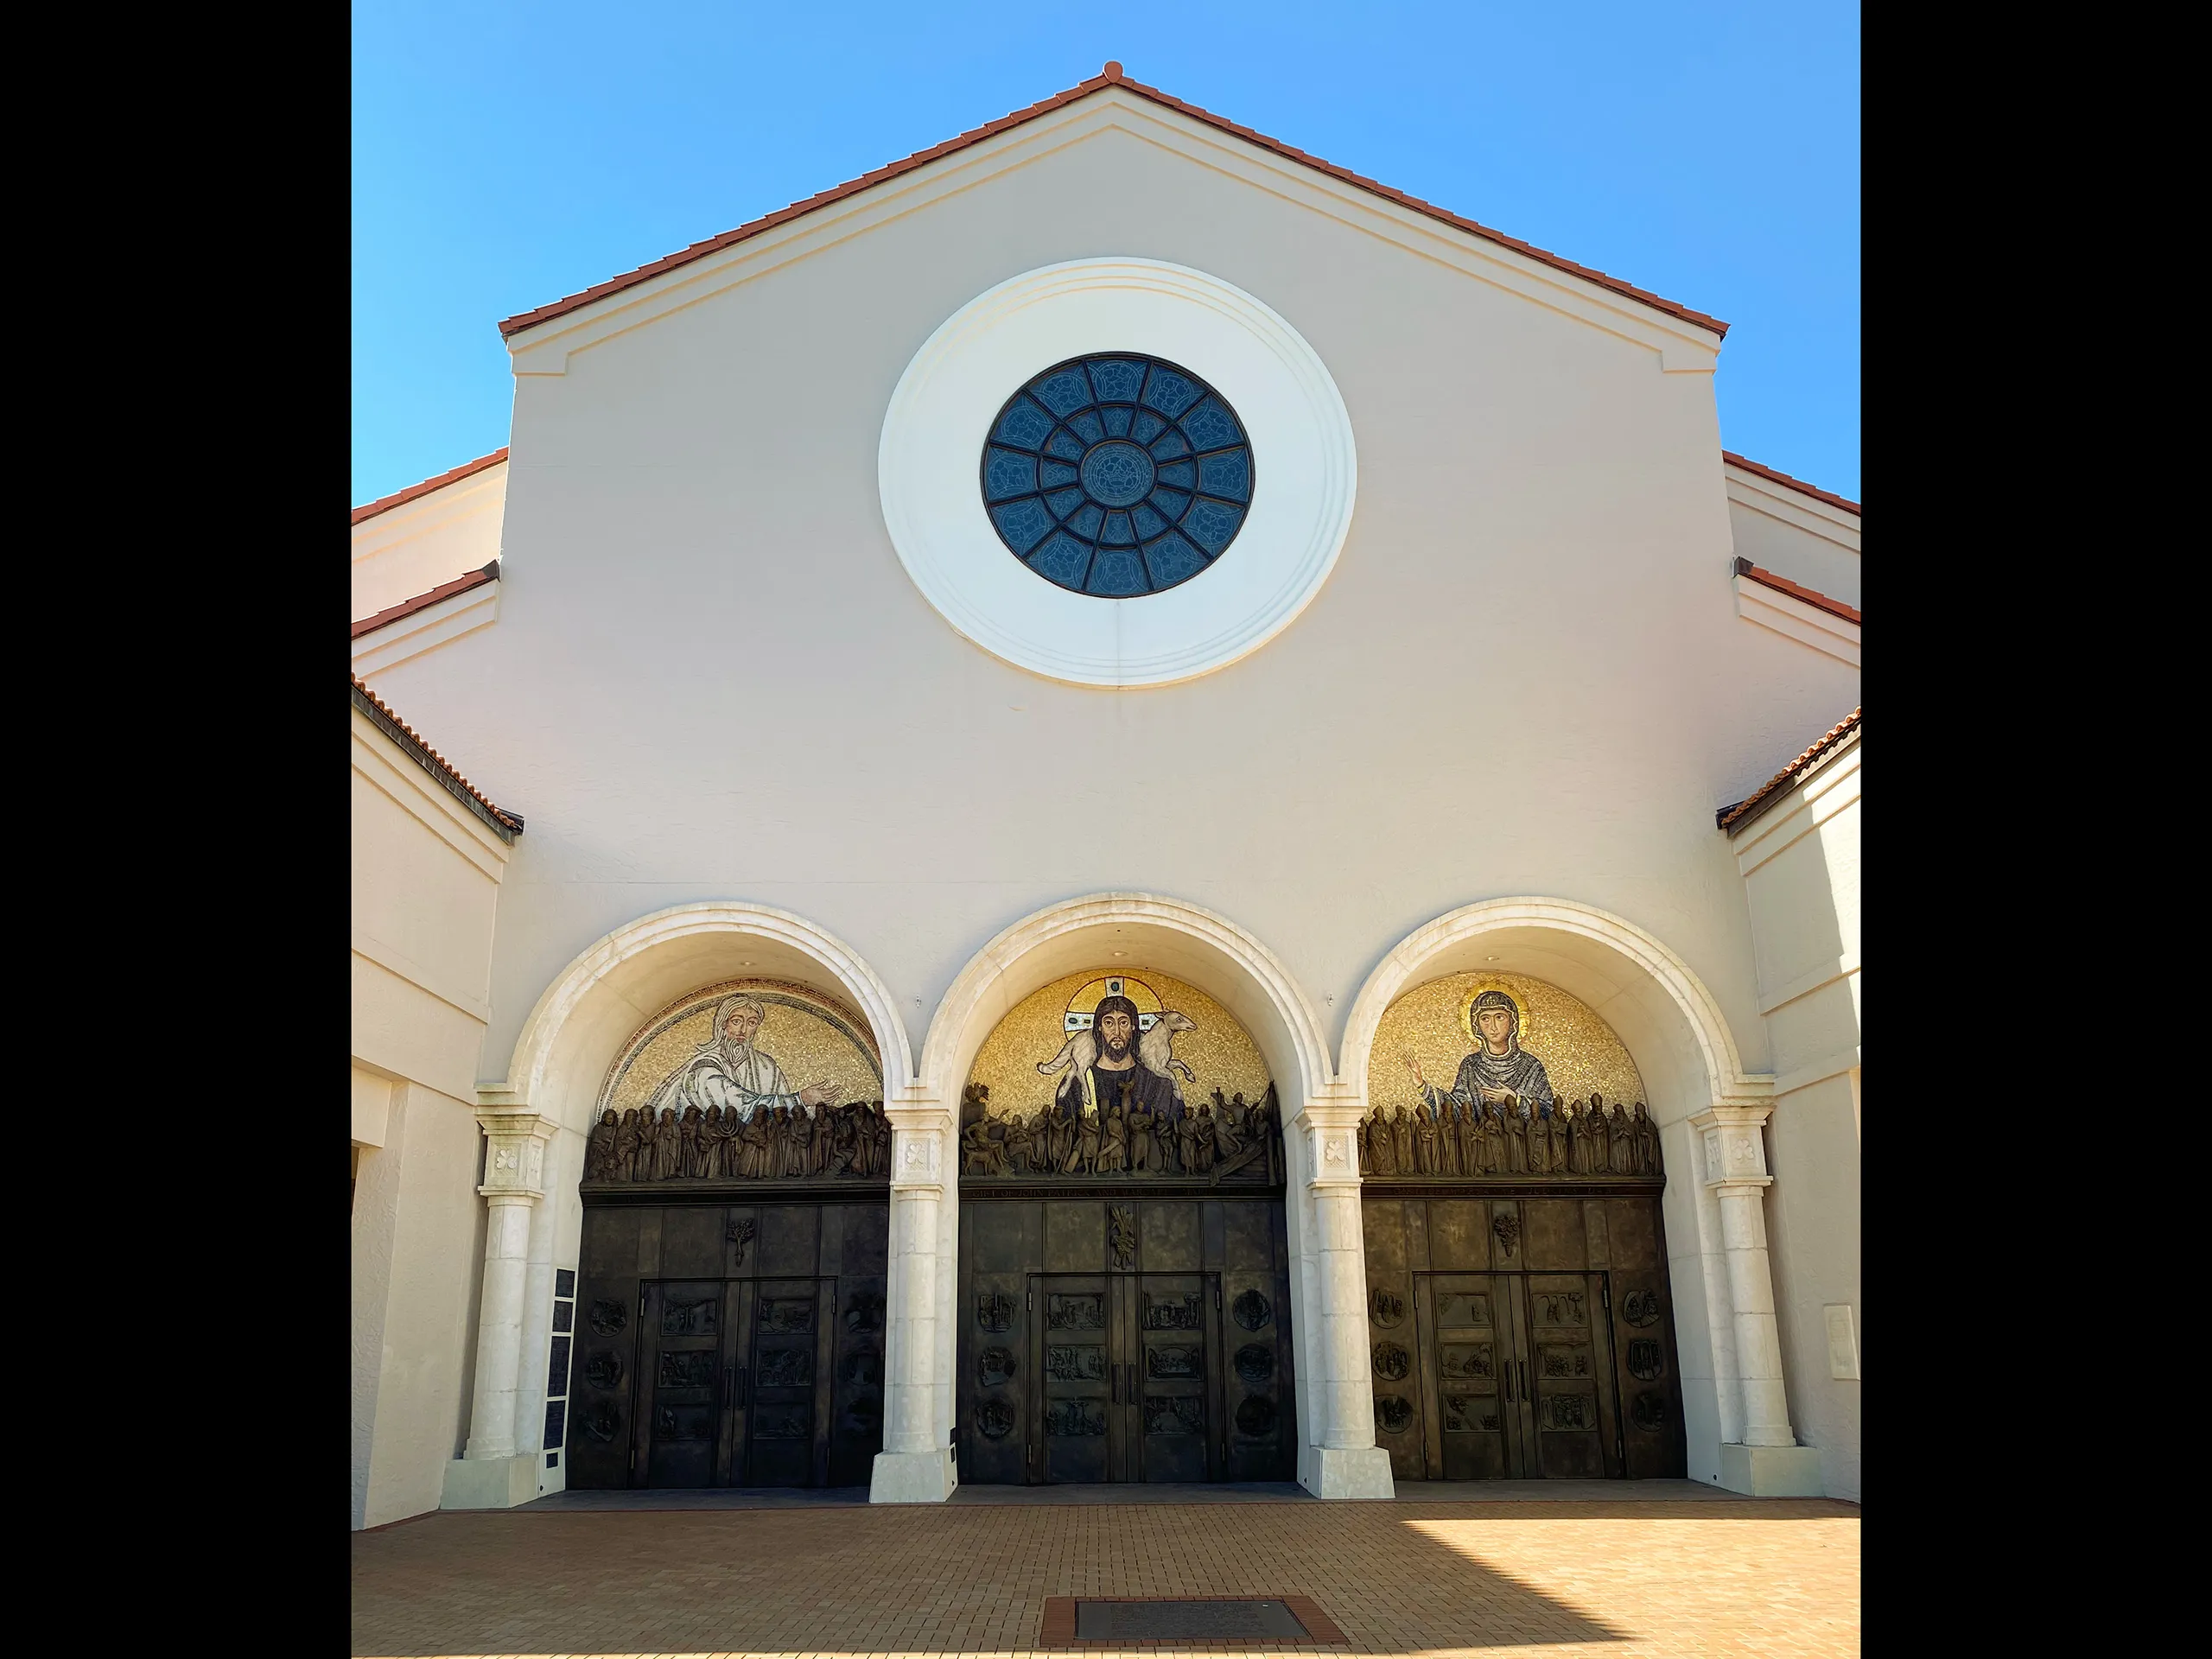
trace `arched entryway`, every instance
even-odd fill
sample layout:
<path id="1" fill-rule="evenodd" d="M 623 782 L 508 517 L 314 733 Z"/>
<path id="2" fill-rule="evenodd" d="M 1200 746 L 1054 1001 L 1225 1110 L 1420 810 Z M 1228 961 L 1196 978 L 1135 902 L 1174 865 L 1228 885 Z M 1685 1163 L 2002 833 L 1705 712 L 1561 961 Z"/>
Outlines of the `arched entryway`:
<path id="1" fill-rule="evenodd" d="M 912 1087 L 906 1038 L 880 976 L 840 940 L 790 912 L 732 901 L 683 906 L 639 918 L 588 948 L 546 988 L 523 1028 L 505 1085 L 479 1093 L 486 1135 L 486 1247 L 470 1440 L 464 1465 L 507 1464 L 510 1502 L 580 1480 L 595 1485 L 855 1484 L 866 1480 L 882 1433 L 890 1129 L 880 1103 Z M 635 1128 L 644 1113 L 666 1116 L 667 1144 Z M 741 1039 L 734 1060 L 709 1047 Z M 462 1485 L 495 1485 L 474 1468 Z"/>
<path id="2" fill-rule="evenodd" d="M 1377 1047 L 1390 1011 L 1424 986 L 1517 976 L 1557 988 L 1611 1030 L 1632 1058 L 1657 1156 L 1631 1149 L 1594 1180 L 1570 1135 L 1562 1170 L 1498 1169 L 1465 1184 L 1428 1179 L 1425 1169 L 1372 1182 L 1373 1198 L 1398 1193 L 1370 1245 L 1406 1283 L 1384 1294 L 1432 1298 L 1448 1282 L 1471 1320 L 1477 1294 L 1528 1303 L 1529 1287 L 1620 1296 L 1606 1274 L 1643 1286 L 1662 1274 L 1666 1323 L 1685 1335 L 1648 1378 L 1629 1370 L 1629 1344 L 1657 1342 L 1649 1306 L 1639 1301 L 1634 1330 L 1613 1305 L 1593 1362 L 1620 1375 L 1619 1420 L 1642 1404 L 1655 1446 L 1664 1433 L 1661 1413 L 1679 1408 L 1689 1476 L 1722 1481 L 1726 1447 L 1791 1446 L 1760 1205 L 1767 1178 L 1760 1135 L 1770 1079 L 1747 1074 L 1715 1001 L 1688 967 L 1655 938 L 1621 918 L 1567 900 L 1509 898 L 1466 906 L 1425 925 L 1395 947 L 1369 976 L 1349 1017 L 1341 1058 L 1345 1090 L 1367 1109 L 1403 1081 L 1377 1076 L 1375 1067 L 1404 1063 Z M 1634 1272 L 1611 1271 L 1603 1238 L 1609 1202 L 1628 1226 L 1638 1183 L 1658 1189 L 1659 1224 L 1628 1247 Z M 1524 1227 L 1533 1202 L 1547 1228 L 1586 1227 L 1587 1239 L 1559 1242 L 1560 1274 L 1529 1278 L 1524 1238 L 1508 1254 L 1504 1231 Z M 1423 1281 L 1405 1253 L 1427 1249 L 1440 1229 L 1465 1230 L 1479 1201 L 1478 1230 L 1497 1236 L 1452 1243 L 1465 1279 Z M 1538 1377 L 1516 1371 L 1516 1406 L 1545 1406 Z M 1530 1341 L 1501 1336 L 1497 1353 L 1525 1364 L 1534 1355 Z M 1592 1473 L 1643 1472 L 1608 1450 Z M 1462 1331 L 1457 1363 L 1480 1365 L 1479 1346 Z M 1504 1382 L 1482 1379 L 1486 1404 L 1507 1405 Z M 1468 1211 L 1440 1221 L 1433 1205 L 1448 1197 Z M 1370 1309 L 1370 1346 L 1389 1341 Z M 1438 1077 L 1423 1096 L 1432 1101 L 1448 1092 Z M 1637 1370 L 1654 1369 L 1653 1356 L 1637 1350 Z M 1541 1456 L 1532 1414 L 1529 1458 Z M 1647 1262 L 1634 1252 L 1656 1249 L 1666 1259 Z"/>
<path id="3" fill-rule="evenodd" d="M 1325 1358 L 1334 1308 L 1322 1294 L 1332 1237 L 1313 1191 L 1310 1112 L 1333 1088 L 1325 1045 L 1309 1001 L 1268 948 L 1223 916 L 1173 898 L 1135 893 L 1097 894 L 1049 907 L 1007 929 L 978 952 L 946 995 L 925 1046 L 918 1087 L 943 1101 L 959 1101 L 970 1083 L 1049 1066 L 1052 1080 L 1009 1105 L 969 1096 L 955 1134 L 944 1228 L 938 1375 L 948 1379 L 937 1428 L 949 1444 L 971 1446 L 961 1479 L 1301 1478 L 1319 1488 L 1325 1452 L 1375 1459 L 1363 1399 L 1355 1417 L 1340 1396 L 1363 1382 Z M 1116 1061 L 1101 1027 L 1094 1082 L 1075 1084 L 1091 1018 L 1119 1002 L 1162 1069 L 1135 1055 Z M 1173 1068 L 1173 1039 L 1201 1040 L 1201 1030 L 1141 1029 L 1168 1013 L 1213 1031 L 1215 1080 Z M 1133 1147 L 1116 1124 L 1121 1086 L 1137 1121 L 1160 1116 L 1184 1138 L 1141 1126 L 1147 1168 L 1128 1169 Z M 1042 1052 L 985 1057 L 986 1043 L 1005 1040 L 1012 1020 Z"/>

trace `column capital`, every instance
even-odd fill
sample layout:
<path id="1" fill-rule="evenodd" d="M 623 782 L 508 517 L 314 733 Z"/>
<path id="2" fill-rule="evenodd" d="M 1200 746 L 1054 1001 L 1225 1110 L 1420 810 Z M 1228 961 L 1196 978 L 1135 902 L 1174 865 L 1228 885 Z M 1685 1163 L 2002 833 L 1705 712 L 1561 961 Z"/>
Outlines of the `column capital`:
<path id="1" fill-rule="evenodd" d="M 555 1131 L 554 1127 L 524 1104 L 479 1104 L 475 1115 L 487 1141 L 480 1195 L 493 1203 L 535 1203 L 542 1198 L 545 1147 Z"/>
<path id="2" fill-rule="evenodd" d="M 942 1195 L 947 1157 L 946 1145 L 955 1128 L 953 1113 L 935 1093 L 921 1084 L 908 1084 L 884 1104 L 884 1114 L 894 1131 L 891 1190 Z"/>
<path id="3" fill-rule="evenodd" d="M 1750 1190 L 1771 1185 L 1761 1128 L 1771 1113 L 1770 1104 L 1732 1102 L 1718 1104 L 1688 1120 L 1702 1137 L 1704 1158 L 1703 1185 L 1710 1191 Z"/>

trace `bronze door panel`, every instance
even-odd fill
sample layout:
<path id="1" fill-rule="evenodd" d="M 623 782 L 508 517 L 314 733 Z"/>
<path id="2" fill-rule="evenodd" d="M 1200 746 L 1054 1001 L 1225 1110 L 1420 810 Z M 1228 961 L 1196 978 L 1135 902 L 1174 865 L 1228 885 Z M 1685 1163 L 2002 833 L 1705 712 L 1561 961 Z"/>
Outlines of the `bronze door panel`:
<path id="1" fill-rule="evenodd" d="M 826 1454 L 826 1438 L 817 1434 L 826 1402 L 817 1398 L 830 1378 L 830 1313 L 835 1305 L 835 1281 L 804 1280 L 761 1280 L 755 1289 L 745 1406 L 744 1468 L 732 1470 L 729 1484 L 753 1486 L 804 1486 L 822 1484 L 827 1470 L 817 1466 L 817 1440 Z"/>
<path id="2" fill-rule="evenodd" d="M 1135 1319 L 1124 1331 L 1130 1401 L 1138 1454 L 1135 1478 L 1150 1482 L 1201 1482 L 1219 1478 L 1217 1382 L 1220 1376 L 1220 1292 L 1211 1274 L 1143 1274 L 1135 1281 L 1129 1311 Z"/>
<path id="3" fill-rule="evenodd" d="M 1421 1349 L 1427 1433 L 1424 1436 L 1427 1478 L 1451 1480 L 1500 1478 L 1520 1473 L 1518 1419 L 1512 1410 L 1509 1369 L 1512 1363 L 1514 1334 L 1504 1274 L 1427 1274 L 1419 1276 L 1416 1295 L 1417 1330 L 1396 1327 Z M 1403 1344 L 1386 1335 L 1371 1343 L 1377 1393 L 1390 1385 L 1390 1374 L 1411 1369 Z"/>
<path id="4" fill-rule="evenodd" d="M 1529 1438 L 1525 1441 L 1529 1473 L 1547 1478 L 1600 1478 L 1618 1474 L 1611 1368 L 1604 1313 L 1604 1274 L 1531 1274 L 1521 1276 L 1519 1306 L 1524 1332 L 1515 1368 Z"/>
<path id="5" fill-rule="evenodd" d="M 731 1418 L 736 1398 L 729 1372 L 731 1356 L 742 1351 L 747 1287 L 720 1281 L 667 1281 L 645 1283 L 640 1298 L 640 1357 L 636 1393 L 636 1466 L 642 1484 L 654 1488 L 703 1487 L 725 1484 L 732 1434 L 743 1432 Z"/>
<path id="6" fill-rule="evenodd" d="M 1038 1406 L 1031 1460 L 1032 1480 L 1049 1484 L 1125 1480 L 1128 1436 L 1123 1399 L 1128 1381 L 1112 1338 L 1116 1314 L 1122 1311 L 1116 1281 L 1103 1275 L 1035 1275 L 1029 1280 L 1032 1394 Z"/>

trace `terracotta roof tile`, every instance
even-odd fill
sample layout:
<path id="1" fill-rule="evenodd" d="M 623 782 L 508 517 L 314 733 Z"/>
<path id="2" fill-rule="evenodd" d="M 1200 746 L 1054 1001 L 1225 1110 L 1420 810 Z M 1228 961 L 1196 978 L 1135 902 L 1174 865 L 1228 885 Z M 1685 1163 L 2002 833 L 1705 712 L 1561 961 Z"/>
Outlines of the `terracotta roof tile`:
<path id="1" fill-rule="evenodd" d="M 573 295 L 505 320 L 499 324 L 502 334 L 511 336 L 721 251 L 873 186 L 1003 132 L 1108 86 L 1116 86 L 1367 191 L 1723 336 L 1730 325 L 1692 308 L 1556 255 L 1281 143 L 1126 76 L 1118 63 L 1109 62 L 1103 72 L 1066 91 L 832 188 Z"/>
<path id="2" fill-rule="evenodd" d="M 1819 488 L 1802 480 L 1738 454 L 1723 450 L 1723 460 L 1727 462 L 1854 515 L 1861 515 L 1860 504 Z"/>
<path id="3" fill-rule="evenodd" d="M 499 579 L 499 563 L 496 558 L 483 568 L 350 624 L 352 639 L 358 639 L 444 601 Z"/>
<path id="4" fill-rule="evenodd" d="M 355 675 L 351 677 L 353 705 L 381 728 L 510 845 L 524 830 L 523 817 L 499 809 L 458 772 L 454 767 L 429 745 Z"/>
<path id="5" fill-rule="evenodd" d="M 509 459 L 509 448 L 505 447 L 460 467 L 351 511 L 351 524 L 357 525 L 372 517 L 448 486 Z"/>
<path id="6" fill-rule="evenodd" d="M 1758 567 L 1746 558 L 1738 556 L 1733 563 L 1735 574 L 1788 594 L 1805 603 L 1855 624 L 1860 624 L 1861 615 L 1859 609 Z"/>
<path id="7" fill-rule="evenodd" d="M 1719 809 L 1716 813 L 1717 826 L 1731 834 L 1748 822 L 1758 809 L 1834 753 L 1845 740 L 1859 729 L 1861 710 L 1855 708 L 1845 719 L 1834 726 L 1761 787 L 1738 803 Z"/>

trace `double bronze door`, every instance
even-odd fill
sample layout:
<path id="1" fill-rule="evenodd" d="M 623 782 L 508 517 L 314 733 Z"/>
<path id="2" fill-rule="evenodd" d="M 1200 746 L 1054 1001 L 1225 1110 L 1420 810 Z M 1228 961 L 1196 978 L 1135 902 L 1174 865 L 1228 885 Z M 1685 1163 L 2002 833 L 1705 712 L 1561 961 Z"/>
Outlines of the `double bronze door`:
<path id="1" fill-rule="evenodd" d="M 832 1395 L 836 1280 L 797 1276 L 790 1279 L 649 1281 L 639 1286 L 640 1361 L 632 1444 L 633 1484 L 651 1488 L 831 1484 L 830 1424 Z"/>
<path id="2" fill-rule="evenodd" d="M 1415 1352 L 1376 1344 L 1377 1373 L 1419 1370 L 1427 1478 L 1449 1480 L 1619 1477 L 1624 1471 L 1620 1415 L 1611 1338 L 1611 1289 L 1607 1273 L 1425 1273 L 1414 1274 Z"/>
<path id="3" fill-rule="evenodd" d="M 1028 1479 L 1041 1483 L 1202 1482 L 1222 1479 L 1222 1290 L 1218 1274 L 1031 1274 L 1028 1282 L 1029 1375 L 1034 1380 L 1027 1451 Z"/>

